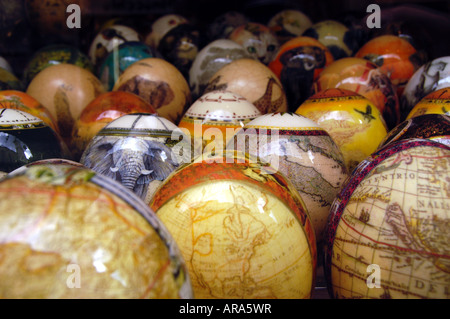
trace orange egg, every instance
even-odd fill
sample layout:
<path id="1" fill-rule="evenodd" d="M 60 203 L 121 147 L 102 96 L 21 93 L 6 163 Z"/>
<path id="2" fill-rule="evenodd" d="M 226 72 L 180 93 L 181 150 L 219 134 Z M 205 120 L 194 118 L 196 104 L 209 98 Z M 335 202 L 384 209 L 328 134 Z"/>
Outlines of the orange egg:
<path id="1" fill-rule="evenodd" d="M 375 105 L 382 114 L 389 128 L 392 128 L 399 123 L 400 117 L 400 109 L 399 102 L 395 87 L 391 82 L 387 75 L 374 63 L 365 59 L 352 57 L 347 57 L 335 61 L 325 68 L 313 85 L 314 94 L 330 88 L 338 88 L 352 91 L 365 97 L 375 104 Z"/>
<path id="2" fill-rule="evenodd" d="M 413 108 L 408 115 L 406 119 L 426 114 L 441 114 L 450 115 L 450 86 L 445 88 L 439 89 L 430 93 L 420 100 Z"/>
<path id="3" fill-rule="evenodd" d="M 159 115 L 177 124 L 191 102 L 191 95 L 189 85 L 187 81 L 179 70 L 172 64 L 160 58 L 151 57 L 143 59 L 129 66 L 120 76 L 113 87 L 113 91 L 122 91 L 134 93 L 142 98 L 156 108 Z"/>
<path id="4" fill-rule="evenodd" d="M 75 65 L 63 63 L 47 67 L 36 75 L 30 83 L 26 92 L 47 108 L 56 120 L 61 136 L 70 147 L 72 138 L 71 134 L 76 120 L 88 103 L 104 92 L 104 88 L 100 80 L 87 70 Z"/>
<path id="5" fill-rule="evenodd" d="M 231 62 L 218 70 L 210 79 L 204 92 L 205 93 L 217 90 L 226 90 L 241 95 L 258 108 L 262 114 L 287 111 L 287 100 L 285 92 L 281 83 L 275 74 L 265 65 L 260 61 L 248 58 L 242 58 Z"/>
<path id="6" fill-rule="evenodd" d="M 114 120 L 125 114 L 140 113 L 156 114 L 156 109 L 151 105 L 133 93 L 117 91 L 118 92 L 107 92 L 100 95 L 88 104 L 81 113 L 75 124 L 73 131 L 73 147 L 74 157 L 78 159 L 90 141 L 101 129 Z"/>

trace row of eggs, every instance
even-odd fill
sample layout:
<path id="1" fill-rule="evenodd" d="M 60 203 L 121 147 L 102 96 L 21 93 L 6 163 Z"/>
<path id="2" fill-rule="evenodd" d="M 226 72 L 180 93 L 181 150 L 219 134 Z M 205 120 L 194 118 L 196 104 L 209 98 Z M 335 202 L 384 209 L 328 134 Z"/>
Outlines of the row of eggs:
<path id="1" fill-rule="evenodd" d="M 134 115 L 128 111 L 109 109 L 108 105 L 91 107 L 84 127 L 89 137 L 77 152 L 84 152 L 79 162 L 93 166 L 98 165 L 99 175 L 81 168 L 37 165 L 24 173 L 16 173 L 0 184 L 6 188 L 3 194 L 10 196 L 11 185 L 24 184 L 21 180 L 14 181 L 15 175 L 23 180 L 27 178 L 38 184 L 29 189 L 19 187 L 14 196 L 33 193 L 33 189 L 50 185 L 50 190 L 38 193 L 51 195 L 61 186 L 71 189 L 76 185 L 89 184 L 85 192 L 93 191 L 92 182 L 113 193 L 100 200 L 102 212 L 129 205 L 148 219 L 164 242 L 170 258 L 158 260 L 159 265 L 137 265 L 157 273 L 163 263 L 171 263 L 164 275 L 173 278 L 155 285 L 151 293 L 173 286 L 175 294 L 184 297 L 266 297 L 293 298 L 310 296 L 313 288 L 317 254 L 317 239 L 321 240 L 333 198 L 344 198 L 336 195 L 355 166 L 373 153 L 387 135 L 387 128 L 380 134 L 365 136 L 355 149 L 360 149 L 371 141 L 377 146 L 357 159 L 347 160 L 343 153 L 355 155 L 356 150 L 348 151 L 338 143 L 344 135 L 348 144 L 349 132 L 368 129 L 369 124 L 383 122 L 374 103 L 354 92 L 343 89 L 323 90 L 304 104 L 328 103 L 351 111 L 352 115 L 341 116 L 350 120 L 357 116 L 360 127 L 352 121 L 332 124 L 336 133 L 322 122 L 320 126 L 308 118 L 300 116 L 303 106 L 298 109 L 299 114 L 262 111 L 236 92 L 217 90 L 220 86 L 198 98 L 186 112 L 180 111 L 173 116 L 180 121 L 168 120 L 164 113 L 152 103 L 133 102 L 129 105 L 143 105 Z M 242 161 L 232 160 L 237 166 L 221 164 L 220 155 L 198 159 L 171 175 L 180 164 L 191 162 L 174 154 L 168 148 L 180 144 L 170 139 L 174 131 L 184 127 L 183 133 L 189 132 L 199 118 L 203 128 L 250 128 L 267 139 L 243 145 L 255 148 L 258 156 L 267 155 L 266 162 L 278 163 L 277 170 L 246 159 Z M 410 120 L 395 128 L 390 138 L 419 137 L 437 138 L 445 143 L 410 142 L 395 144 L 410 153 L 417 148 L 431 148 L 448 161 L 447 135 L 449 119 L 443 115 L 424 116 Z M 74 89 L 73 84 L 60 87 L 54 98 L 60 102 L 56 115 L 67 113 L 69 96 Z M 435 105 L 442 109 L 448 102 L 447 90 L 443 89 L 423 101 L 428 104 L 420 113 Z M 118 180 L 158 213 L 165 226 L 161 225 L 141 202 L 108 179 L 103 178 L 105 174 Z M 162 83 L 158 83 L 159 95 L 145 94 L 158 102 L 181 95 L 171 93 Z M 110 263 L 108 272 L 114 272 L 117 282 L 126 280 L 126 271 Z M 389 148 L 373 157 L 378 161 L 399 155 L 397 149 Z M 95 261 L 106 264 L 111 258 L 126 264 L 126 257 L 91 255 Z M 342 290 L 336 296 L 347 290 L 342 283 L 341 270 L 339 279 L 330 279 L 330 286 Z M 76 199 L 85 198 L 90 205 L 97 200 L 96 194 L 76 194 Z M 35 122 L 42 123 L 28 114 L 21 113 L 26 119 L 26 129 L 30 130 Z M 126 84 L 138 93 L 144 84 L 134 80 Z M 23 290 L 37 279 L 21 275 L 24 281 Z M 271 144 L 272 132 L 280 133 L 279 144 Z M 155 297 L 143 288 L 138 288 L 136 295 Z M 98 118 L 99 113 L 105 121 L 97 126 L 88 119 Z M 133 220 L 130 226 L 143 232 L 144 226 Z M 20 123 L 7 123 L 9 130 L 23 128 Z M 92 277 L 92 293 L 99 294 L 94 285 L 103 285 Z M 141 287 L 146 287 L 156 278 L 153 273 Z M 411 163 L 406 160 L 394 163 L 397 167 Z M 106 251 L 119 251 L 120 247 L 114 248 L 103 246 Z M 364 163 L 354 171 L 362 175 Z M 208 146 L 209 140 L 200 142 L 201 148 Z M 359 178 L 352 173 L 351 186 Z M 108 92 L 108 96 L 118 95 L 126 92 Z M 172 235 L 181 251 L 173 247 Z M 341 211 L 342 207 L 334 204 L 334 212 Z M 170 229 L 171 236 L 163 232 L 164 226 Z M 230 119 L 237 119 L 239 123 L 230 125 Z M 47 284 L 52 288 L 56 281 L 49 280 Z M 445 251 L 437 253 L 445 261 Z M 330 278 L 334 262 L 329 262 Z M 7 272 L 4 278 L 17 278 Z M 193 145 L 188 144 L 182 150 L 190 150 Z M 137 96 L 126 94 L 128 98 L 136 100 Z M 71 139 L 68 129 L 63 137 Z M 212 124 L 203 121 L 215 117 Z M 238 148 L 239 139 L 237 135 L 234 145 Z M 417 127 L 431 129 L 418 132 Z M 335 213 L 334 222 L 342 216 Z M 235 76 L 242 66 L 233 70 Z M 149 62 L 145 69 L 154 68 Z M 71 152 L 77 149 L 70 143 Z M 10 111 L 1 112 L 6 117 Z M 82 269 L 89 268 L 89 261 Z M 164 70 L 171 69 L 166 63 Z M 71 289 L 70 293 L 82 292 Z M 349 102 L 347 107 L 340 105 Z"/>

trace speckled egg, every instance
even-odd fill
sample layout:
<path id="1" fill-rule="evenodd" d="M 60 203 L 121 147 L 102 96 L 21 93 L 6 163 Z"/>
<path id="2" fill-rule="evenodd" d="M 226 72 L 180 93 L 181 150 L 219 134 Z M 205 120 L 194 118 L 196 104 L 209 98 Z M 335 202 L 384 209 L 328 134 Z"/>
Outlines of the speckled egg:
<path id="1" fill-rule="evenodd" d="M 228 140 L 231 139 L 235 132 L 241 128 L 248 122 L 261 115 L 260 110 L 241 95 L 229 91 L 221 90 L 216 90 L 204 94 L 191 105 L 182 118 L 178 126 L 184 129 L 191 137 L 196 150 L 200 149 L 209 151 L 214 150 L 219 152 L 224 149 Z"/>
<path id="2" fill-rule="evenodd" d="M 68 164 L 47 163 L 39 165 L 33 165 L 8 176 L 0 182 L 0 250 L 2 254 L 0 261 L 0 290 L 4 298 L 19 299 L 160 299 L 194 298 L 188 272 L 178 246 L 153 211 L 134 194 L 120 184 L 89 169 Z"/>
<path id="3" fill-rule="evenodd" d="M 316 39 L 327 47 L 333 56 L 334 60 L 337 60 L 344 57 L 352 56 L 357 47 L 357 41 L 354 37 L 353 32 L 344 24 L 336 20 L 323 20 L 306 29 L 302 36 L 308 36 Z"/>
<path id="4" fill-rule="evenodd" d="M 339 147 L 344 157 L 345 162 L 349 172 L 350 172 L 364 159 L 377 149 L 379 145 L 388 132 L 385 122 L 381 114 L 375 105 L 368 99 L 363 96 L 352 91 L 341 89 L 327 89 L 323 91 L 313 95 L 300 105 L 296 113 L 304 116 L 312 120 L 325 129 Z"/>
<path id="5" fill-rule="evenodd" d="M 69 158 L 68 149 L 58 134 L 40 119 L 28 113 L 15 109 L 2 108 L 0 111 L 0 171 L 8 173 L 22 166 L 35 161 L 50 158 Z"/>
<path id="6" fill-rule="evenodd" d="M 69 147 L 71 146 L 72 132 L 75 122 L 85 107 L 98 96 L 106 91 L 97 77 L 87 70 L 72 64 L 61 63 L 47 67 L 35 76 L 28 86 L 26 93 L 34 98 L 47 108 L 55 119 L 59 129 L 59 133 Z"/>
<path id="7" fill-rule="evenodd" d="M 179 25 L 184 24 L 189 22 L 184 16 L 177 14 L 167 14 L 158 18 L 153 22 L 151 26 L 151 30 L 146 36 L 144 40 L 146 44 L 155 49 L 157 49 L 160 41 L 170 30 Z"/>
<path id="8" fill-rule="evenodd" d="M 240 154 L 228 153 L 212 156 L 202 156 L 177 170 L 162 184 L 153 197 L 150 206 L 171 233 L 187 262 L 195 298 L 216 299 L 273 299 L 277 298 L 306 299 L 311 297 L 314 285 L 317 261 L 317 247 L 311 222 L 301 197 L 290 182 L 281 174 L 252 158 Z"/>
<path id="9" fill-rule="evenodd" d="M 210 41 L 213 41 L 219 39 L 227 39 L 228 37 L 235 28 L 240 26 L 249 22 L 250 20 L 246 15 L 241 12 L 235 11 L 228 11 L 222 14 L 221 14 L 214 18 L 212 22 L 208 25 L 207 32 L 207 36 Z"/>
<path id="10" fill-rule="evenodd" d="M 301 36 L 292 39 L 283 44 L 280 48 L 272 62 L 270 62 L 268 66 L 280 80 L 285 90 L 288 102 L 288 107 L 290 111 L 295 111 L 301 103 L 311 95 L 313 82 L 317 79 L 319 75 L 334 59 L 327 47 L 314 38 Z"/>
<path id="11" fill-rule="evenodd" d="M 432 92 L 446 87 L 450 87 L 450 56 L 437 58 L 422 65 L 412 76 L 409 80 L 400 98 L 401 110 L 402 115 L 405 119 L 407 116 L 418 102 L 428 94 Z"/>
<path id="12" fill-rule="evenodd" d="M 23 83 L 19 80 L 17 76 L 9 71 L 3 68 L 0 68 L 0 90 L 14 90 L 23 91 L 24 87 Z"/>
<path id="13" fill-rule="evenodd" d="M 0 108 L 8 108 L 20 110 L 39 118 L 47 125 L 52 128 L 55 132 L 59 133 L 59 129 L 56 121 L 52 114 L 39 102 L 27 93 L 21 91 L 13 90 L 5 90 L 0 92 Z"/>
<path id="14" fill-rule="evenodd" d="M 279 48 L 278 40 L 276 37 L 268 27 L 260 23 L 252 22 L 247 23 L 235 28 L 228 38 L 242 45 L 252 57 L 267 65 L 273 59 Z"/>
<path id="15" fill-rule="evenodd" d="M 450 117 L 450 87 L 444 87 L 446 88 L 438 89 L 428 94 L 423 98 L 416 104 L 408 115 L 407 119 L 417 116 L 428 114 L 444 114 Z"/>
<path id="16" fill-rule="evenodd" d="M 269 163 L 275 169 L 286 176 L 293 184 L 305 203 L 314 228 L 317 242 L 321 242 L 328 217 L 329 210 L 334 199 L 347 177 L 348 173 L 344 158 L 339 148 L 328 133 L 315 122 L 301 115 L 293 113 L 272 113 L 260 116 L 244 125 L 243 129 L 238 131 L 232 140 L 228 142 L 227 149 L 235 149 L 258 157 L 261 161 Z"/>
<path id="17" fill-rule="evenodd" d="M 154 107 L 159 115 L 177 124 L 187 108 L 191 103 L 191 95 L 189 85 L 187 81 L 179 70 L 172 64 L 160 58 L 145 58 L 128 67 L 119 78 L 113 87 L 113 91 L 123 91 L 133 93 L 139 96 Z"/>
<path id="18" fill-rule="evenodd" d="M 119 77 L 124 71 L 127 68 L 137 61 L 151 57 L 157 57 L 157 53 L 147 45 L 145 43 L 137 41 L 129 41 L 121 44 L 111 51 L 106 57 L 101 64 L 98 71 L 98 76 L 107 91 L 111 91 L 113 88 Z"/>
<path id="19" fill-rule="evenodd" d="M 134 113 L 147 113 L 152 114 L 156 113 L 156 109 L 151 105 L 138 96 L 132 93 L 119 91 L 106 92 L 98 96 L 87 105 L 80 114 L 75 123 L 72 134 L 72 150 L 75 159 L 79 159 L 81 155 L 93 137 L 103 128 L 108 124 L 118 118 L 124 115 Z"/>
<path id="20" fill-rule="evenodd" d="M 72 45 L 62 44 L 58 44 L 52 45 L 45 46 L 33 54 L 24 68 L 23 81 L 27 86 L 33 78 L 41 71 L 45 68 L 52 65 L 63 63 L 73 64 L 92 72 L 94 71 L 92 62 L 89 57 L 76 47 Z"/>
<path id="21" fill-rule="evenodd" d="M 238 94 L 244 97 L 250 102 L 257 107 L 262 114 L 278 112 L 284 112 L 288 110 L 287 98 L 283 87 L 276 75 L 265 65 L 261 62 L 254 59 L 247 58 L 243 58 L 232 61 L 218 70 L 210 79 L 203 93 L 205 93 L 216 90 L 227 90 Z"/>
<path id="22" fill-rule="evenodd" d="M 140 36 L 138 32 L 134 29 L 128 26 L 122 25 L 112 25 L 102 29 L 95 37 L 90 45 L 88 54 L 93 64 L 97 71 L 103 61 L 110 52 L 121 44 L 126 42 L 135 41 L 140 41 Z"/>
<path id="23" fill-rule="evenodd" d="M 314 94 L 324 90 L 332 88 L 341 88 L 347 90 L 353 91 L 365 97 L 371 101 L 381 113 L 386 122 L 389 130 L 400 123 L 400 108 L 395 86 L 392 83 L 387 75 L 374 63 L 365 59 L 352 57 L 338 59 L 325 68 L 313 85 Z"/>
<path id="24" fill-rule="evenodd" d="M 381 148 L 396 141 L 400 140 L 417 138 L 433 140 L 450 146 L 450 117 L 443 114 L 423 114 L 407 119 L 388 132 L 387 136 L 383 140 L 380 144 L 379 148 Z"/>
<path id="25" fill-rule="evenodd" d="M 127 114 L 120 117 L 111 122 L 98 132 L 88 145 L 82 155 L 80 162 L 87 167 L 92 169 L 119 182 L 132 191 L 148 204 L 158 186 L 176 169 L 181 165 L 191 162 L 191 138 L 186 135 L 174 124 L 166 119 L 155 114 L 141 114 Z"/>
<path id="26" fill-rule="evenodd" d="M 400 97 L 407 83 L 412 76 L 424 62 L 421 55 L 418 52 L 416 48 L 405 39 L 398 36 L 390 35 L 384 35 L 373 38 L 366 43 L 353 55 L 358 58 L 364 58 L 374 63 L 387 74 L 390 79 L 392 84 L 397 87 L 397 95 Z"/>
<path id="27" fill-rule="evenodd" d="M 290 9 L 286 9 L 281 11 L 276 14 L 268 21 L 267 25 L 276 35 L 280 45 L 295 37 L 301 36 L 305 30 L 313 25 L 312 20 L 304 13 L 302 11 Z"/>
<path id="28" fill-rule="evenodd" d="M 199 51 L 189 71 L 189 83 L 193 99 L 200 97 L 203 93 L 210 79 L 219 69 L 233 61 L 243 58 L 251 58 L 250 54 L 244 49 L 244 47 L 234 41 L 227 39 L 218 39 L 211 42 Z"/>

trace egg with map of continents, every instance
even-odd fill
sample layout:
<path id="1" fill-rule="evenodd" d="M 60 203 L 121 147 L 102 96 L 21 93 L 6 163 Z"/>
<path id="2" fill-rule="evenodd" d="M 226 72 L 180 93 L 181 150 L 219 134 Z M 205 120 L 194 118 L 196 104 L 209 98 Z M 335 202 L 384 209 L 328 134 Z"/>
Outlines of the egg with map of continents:
<path id="1" fill-rule="evenodd" d="M 103 93 L 90 102 L 83 110 L 75 123 L 72 134 L 72 141 L 74 158 L 79 159 L 88 144 L 99 131 L 111 122 L 120 117 L 126 114 L 141 113 L 156 114 L 156 109 L 151 105 L 133 93 L 117 91 Z"/>
<path id="2" fill-rule="evenodd" d="M 191 104 L 191 95 L 189 85 L 187 81 L 179 70 L 172 64 L 160 58 L 154 57 L 146 58 L 136 62 L 130 66 L 120 75 L 113 88 L 113 91 L 121 91 L 133 93 L 139 96 L 156 109 L 158 114 L 177 125 L 184 113 Z"/>
<path id="3" fill-rule="evenodd" d="M 349 174 L 343 156 L 338 146 L 324 129 L 310 119 L 294 113 L 273 113 L 260 116 L 244 125 L 243 129 L 238 131 L 233 138 L 228 142 L 227 149 L 233 149 L 250 154 L 271 165 L 290 180 L 302 198 L 311 219 L 315 231 L 317 243 L 321 242 L 328 217 L 330 207 L 334 199 Z"/>
<path id="4" fill-rule="evenodd" d="M 448 190 L 450 158 L 450 148 L 442 143 L 423 139 L 407 139 L 388 144 L 364 160 L 354 171 L 336 198 L 330 211 L 330 218 L 327 226 L 324 265 L 325 276 L 331 297 L 341 299 L 448 299 L 450 256 L 448 245 L 450 238 L 449 220 L 450 196 Z"/>
<path id="5" fill-rule="evenodd" d="M 421 66 L 411 77 L 405 87 L 403 93 L 400 98 L 400 103 L 402 115 L 405 119 L 415 106 L 423 98 L 434 91 L 450 87 L 450 56 L 443 56 L 430 61 Z"/>
<path id="6" fill-rule="evenodd" d="M 271 299 L 275 298 L 288 299 L 310 298 L 314 287 L 317 258 L 317 249 L 312 225 L 306 209 L 299 194 L 288 180 L 268 165 L 260 163 L 256 159 L 238 152 L 226 152 L 222 154 L 200 156 L 191 163 L 182 167 L 173 173 L 157 190 L 151 202 L 150 206 L 170 232 L 181 251 L 188 268 L 195 297 L 202 299 Z"/>
<path id="7" fill-rule="evenodd" d="M 196 99 L 202 95 L 211 77 L 224 66 L 235 60 L 243 58 L 251 58 L 243 46 L 229 39 L 218 39 L 211 42 L 201 49 L 196 56 L 189 71 L 189 83 L 193 99 Z"/>
<path id="8" fill-rule="evenodd" d="M 101 174 L 117 181 L 132 191 L 144 201 L 148 203 L 156 188 L 176 169 L 181 165 L 191 162 L 193 154 L 191 141 L 190 137 L 184 134 L 175 124 L 156 114 L 134 113 L 121 116 L 108 124 L 95 135 L 82 154 L 80 162 L 87 167 Z"/>
<path id="9" fill-rule="evenodd" d="M 428 94 L 419 101 L 413 108 L 408 115 L 406 119 L 409 119 L 413 117 L 422 115 L 427 114 L 444 114 L 450 117 L 450 86 L 435 90 Z"/>
<path id="10" fill-rule="evenodd" d="M 216 90 L 225 90 L 233 92 L 242 96 L 257 107 L 262 114 L 280 112 L 286 112 L 288 109 L 288 103 L 284 88 L 277 76 L 265 65 L 259 61 L 249 58 L 243 58 L 232 61 L 218 70 L 209 80 L 204 92 L 205 93 Z"/>
<path id="11" fill-rule="evenodd" d="M 369 100 L 361 95 L 349 90 L 341 89 L 328 89 L 313 95 L 300 105 L 296 113 L 304 116 L 310 119 L 326 130 L 340 149 L 344 157 L 345 163 L 350 173 L 357 164 L 368 156 L 377 149 L 383 139 L 387 134 L 388 130 L 381 114 L 374 104 Z"/>
<path id="12" fill-rule="evenodd" d="M 59 135 L 53 129 L 47 125 L 40 119 L 30 114 L 20 110 L 7 108 L 0 108 L 0 171 L 8 173 L 22 166 L 35 161 L 51 158 L 70 158 L 69 151 Z"/>
<path id="13" fill-rule="evenodd" d="M 185 113 L 178 126 L 180 128 L 184 130 L 186 134 L 190 136 L 195 149 L 206 152 L 217 151 L 221 152 L 225 148 L 227 141 L 231 139 L 237 130 L 241 129 L 248 122 L 261 115 L 258 109 L 246 99 L 238 94 L 229 91 L 221 90 L 216 90 L 204 94 L 192 104 Z"/>
<path id="14" fill-rule="evenodd" d="M 0 293 L 3 298 L 44 299 L 109 299 L 160 298 L 164 299 L 193 298 L 188 272 L 181 254 L 173 239 L 151 209 L 135 195 L 118 183 L 87 168 L 65 163 L 46 163 L 26 167 L 10 174 L 0 182 L 0 250 L 2 254 L 0 261 Z"/>
<path id="15" fill-rule="evenodd" d="M 99 95 L 106 91 L 99 79 L 91 72 L 81 67 L 72 64 L 60 63 L 46 68 L 37 74 L 28 85 L 26 92 L 42 104 L 52 115 L 55 119 L 61 136 L 70 149 L 72 141 L 72 131 L 76 121 L 84 108 Z"/>
<path id="16" fill-rule="evenodd" d="M 390 130 L 380 145 L 379 148 L 399 140 L 417 138 L 428 139 L 445 144 L 450 147 L 450 117 L 443 114 L 430 113 L 416 116 L 408 119 L 397 125 L 394 129 Z"/>

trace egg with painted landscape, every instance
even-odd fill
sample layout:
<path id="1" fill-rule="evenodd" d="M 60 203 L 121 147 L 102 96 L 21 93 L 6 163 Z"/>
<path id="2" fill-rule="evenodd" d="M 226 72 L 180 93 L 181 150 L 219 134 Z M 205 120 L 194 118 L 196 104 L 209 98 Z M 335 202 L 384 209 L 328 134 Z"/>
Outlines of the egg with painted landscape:
<path id="1" fill-rule="evenodd" d="M 200 156 L 191 163 L 182 167 L 173 173 L 157 190 L 151 202 L 150 206 L 168 229 L 179 246 L 185 260 L 190 260 L 187 264 L 195 297 L 202 299 L 291 299 L 310 298 L 315 280 L 317 252 L 313 228 L 301 198 L 291 183 L 282 175 L 272 168 L 238 152 L 227 152 L 222 154 Z"/>
<path id="2" fill-rule="evenodd" d="M 26 112 L 16 109 L 2 108 L 0 111 L 0 171 L 8 173 L 22 166 L 35 161 L 50 158 L 70 158 L 67 147 L 57 133 L 40 119 Z"/>
<path id="3" fill-rule="evenodd" d="M 233 92 L 244 97 L 250 102 L 257 107 L 262 114 L 278 112 L 284 112 L 288 110 L 287 98 L 283 87 L 280 81 L 274 73 L 264 64 L 254 59 L 248 58 L 243 58 L 232 61 L 218 70 L 210 79 L 203 93 L 218 90 L 225 90 Z"/>
<path id="4" fill-rule="evenodd" d="M 377 65 L 372 62 L 365 59 L 353 57 L 347 57 L 335 61 L 326 67 L 314 83 L 313 86 L 314 93 L 318 93 L 321 91 L 332 88 L 336 88 L 353 91 L 363 96 L 371 101 L 381 113 L 389 129 L 395 127 L 400 121 L 400 109 L 399 102 L 396 90 L 389 78 Z"/>
<path id="5" fill-rule="evenodd" d="M 211 77 L 224 66 L 235 60 L 243 58 L 251 58 L 248 52 L 244 48 L 243 46 L 229 39 L 218 39 L 211 42 L 201 49 L 196 56 L 189 71 L 189 83 L 193 99 L 200 97 L 203 93 Z"/>
<path id="6" fill-rule="evenodd" d="M 290 180 L 302 198 L 311 219 L 315 232 L 317 242 L 321 242 L 328 217 L 329 210 L 334 199 L 347 177 L 348 173 L 344 158 L 339 148 L 328 133 L 321 127 L 313 121 L 301 115 L 293 113 L 274 113 L 262 115 L 244 125 L 243 129 L 238 131 L 233 138 L 228 142 L 227 149 L 235 149 L 258 157 L 262 161 L 267 162 Z"/>
<path id="7" fill-rule="evenodd" d="M 216 90 L 204 94 L 191 105 L 182 118 L 178 126 L 186 131 L 191 137 L 196 150 L 200 149 L 209 152 L 219 152 L 225 148 L 226 144 L 233 136 L 235 132 L 243 127 L 248 122 L 261 115 L 259 109 L 242 96 L 233 92 L 224 90 Z"/>
<path id="8" fill-rule="evenodd" d="M 332 206 L 326 236 L 324 271 L 331 298 L 347 299 L 448 299 L 449 255 L 448 243 L 450 239 L 449 225 L 450 197 L 448 190 L 450 155 L 450 148 L 442 143 L 423 139 L 407 139 L 388 144 L 364 160 L 354 171 L 336 198 Z"/>
<path id="9" fill-rule="evenodd" d="M 193 298 L 192 288 L 184 261 L 177 246 L 164 226 L 144 202 L 120 184 L 87 168 L 65 163 L 46 163 L 27 167 L 9 175 L 0 182 L 0 224 L 1 230 L 0 291 L 3 298 L 38 299 L 109 299 L 160 298 L 164 299 Z"/>
<path id="10" fill-rule="evenodd" d="M 72 151 L 74 158 L 79 159 L 88 144 L 97 133 L 112 121 L 126 114 L 141 113 L 156 114 L 156 109 L 151 105 L 133 93 L 117 91 L 103 93 L 90 102 L 83 110 L 75 123 L 72 134 Z"/>
<path id="11" fill-rule="evenodd" d="M 324 128 L 338 146 L 343 154 L 344 160 L 349 172 L 350 172 L 363 160 L 377 149 L 383 139 L 387 135 L 388 130 L 384 120 L 380 112 L 372 102 L 363 96 L 352 91 L 341 89 L 328 89 L 313 95 L 300 105 L 295 113 L 305 116 Z"/>
<path id="12" fill-rule="evenodd" d="M 179 70 L 172 64 L 160 58 L 153 57 L 143 59 L 129 66 L 119 77 L 113 88 L 113 91 L 121 91 L 133 93 L 139 96 L 154 107 L 159 115 L 171 121 L 175 124 L 179 122 L 184 113 L 191 103 L 191 95 L 189 85 L 187 81 Z"/>
<path id="13" fill-rule="evenodd" d="M 190 136 L 185 135 L 176 125 L 166 119 L 155 114 L 124 114 L 108 124 L 98 132 L 88 145 L 82 155 L 80 162 L 87 167 L 103 175 L 110 177 L 132 191 L 144 201 L 148 203 L 153 195 L 156 188 L 176 169 L 183 164 L 190 163 L 193 155 Z"/>

